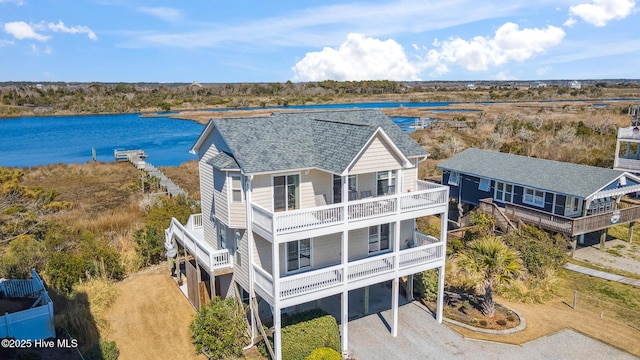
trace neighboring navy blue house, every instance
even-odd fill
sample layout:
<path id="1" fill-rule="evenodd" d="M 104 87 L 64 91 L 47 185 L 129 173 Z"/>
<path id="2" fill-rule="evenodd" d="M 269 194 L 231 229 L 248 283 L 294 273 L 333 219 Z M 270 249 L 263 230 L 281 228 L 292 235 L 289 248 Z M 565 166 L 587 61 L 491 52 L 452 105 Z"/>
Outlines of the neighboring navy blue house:
<path id="1" fill-rule="evenodd" d="M 450 185 L 450 197 L 458 202 L 465 212 L 478 206 L 481 199 L 489 199 L 502 208 L 508 207 L 511 214 L 534 214 L 539 218 L 551 219 L 548 215 L 560 215 L 553 218 L 570 218 L 566 233 L 573 235 L 587 232 L 583 230 L 576 230 L 571 220 L 588 216 L 613 212 L 618 208 L 618 203 L 623 195 L 635 196 L 640 190 L 640 177 L 627 172 L 597 167 L 554 161 L 470 148 L 438 165 L 442 172 L 442 184 Z M 619 223 L 635 221 L 638 216 L 629 214 Z M 597 229 L 606 228 L 601 223 Z M 617 217 L 612 218 L 617 222 Z"/>

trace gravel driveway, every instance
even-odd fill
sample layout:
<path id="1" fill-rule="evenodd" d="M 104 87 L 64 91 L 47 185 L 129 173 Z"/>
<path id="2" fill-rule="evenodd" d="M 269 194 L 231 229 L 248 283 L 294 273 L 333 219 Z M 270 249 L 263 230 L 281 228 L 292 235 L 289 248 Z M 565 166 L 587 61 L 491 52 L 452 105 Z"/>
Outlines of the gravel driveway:
<path id="1" fill-rule="evenodd" d="M 545 359 L 631 359 L 637 359 L 635 356 L 569 329 L 520 345 L 514 345 L 467 339 L 443 324 L 438 324 L 429 313 L 414 303 L 410 303 L 400 307 L 398 335 L 395 339 L 391 335 L 387 325 L 391 323 L 391 310 L 354 320 L 349 322 L 349 346 L 355 356 L 360 360 L 413 359 L 504 359 L 534 360 Z"/>

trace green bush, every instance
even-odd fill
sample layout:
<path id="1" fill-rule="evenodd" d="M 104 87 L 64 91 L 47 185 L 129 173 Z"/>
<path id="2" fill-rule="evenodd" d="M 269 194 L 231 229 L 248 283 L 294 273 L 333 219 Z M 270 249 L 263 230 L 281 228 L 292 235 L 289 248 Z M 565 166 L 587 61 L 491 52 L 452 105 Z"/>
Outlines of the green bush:
<path id="1" fill-rule="evenodd" d="M 334 317 L 319 309 L 314 309 L 307 311 L 283 316 L 281 332 L 282 334 L 282 358 L 285 360 L 295 360 L 304 359 L 309 356 L 315 349 L 322 348 L 330 348 L 338 352 L 341 350 L 340 336 L 338 326 Z M 265 344 L 262 342 L 257 346 L 264 357 L 268 356 Z M 271 345 L 273 346 L 273 338 L 270 336 Z"/>
<path id="2" fill-rule="evenodd" d="M 193 341 L 195 345 L 197 353 L 203 352 L 210 357 L 214 359 L 220 359 L 234 356 L 239 357 L 242 353 L 242 349 L 249 341 L 246 325 L 245 311 L 235 298 L 228 298 L 224 300 L 216 296 L 207 304 L 201 307 L 190 327 Z"/>
<path id="3" fill-rule="evenodd" d="M 331 348 L 317 348 L 304 360 L 342 360 L 342 355 L 337 351 Z"/>
<path id="4" fill-rule="evenodd" d="M 341 348 L 339 330 L 336 320 L 332 315 L 326 315 L 308 321 L 290 325 L 282 328 L 282 358 L 285 360 L 296 360 L 303 359 L 310 355 L 317 348 L 327 347 L 339 352 Z"/>
<path id="5" fill-rule="evenodd" d="M 164 245 L 163 247 L 164 238 L 155 226 L 147 225 L 145 228 L 136 230 L 134 234 L 134 239 L 136 243 L 136 249 L 142 261 L 142 266 L 147 266 L 159 263 L 163 258 Z"/>
<path id="6" fill-rule="evenodd" d="M 415 291 L 419 293 L 422 299 L 426 301 L 433 301 L 437 299 L 438 283 L 438 274 L 436 269 L 431 269 L 417 274 L 414 278 Z"/>
<path id="7" fill-rule="evenodd" d="M 560 235 L 553 237 L 543 230 L 531 226 L 525 225 L 519 231 L 506 234 L 502 237 L 505 243 L 519 252 L 524 265 L 530 274 L 536 276 L 540 276 L 549 270 L 554 270 L 559 268 L 565 261 L 565 254 L 568 244 L 567 239 Z"/>

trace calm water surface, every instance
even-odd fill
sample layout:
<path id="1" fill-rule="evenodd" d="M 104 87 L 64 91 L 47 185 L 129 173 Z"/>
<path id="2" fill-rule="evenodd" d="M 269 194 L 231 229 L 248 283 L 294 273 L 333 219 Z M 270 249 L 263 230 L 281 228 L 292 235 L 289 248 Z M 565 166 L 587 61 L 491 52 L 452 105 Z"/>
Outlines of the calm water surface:
<path id="1" fill-rule="evenodd" d="M 185 121 L 166 118 L 142 118 L 137 114 L 113 115 L 64 116 L 48 117 L 26 117 L 0 120 L 0 166 L 9 166 L 24 167 L 60 163 L 83 163 L 92 160 L 92 148 L 96 149 L 97 161 L 114 161 L 114 149 L 143 149 L 149 156 L 149 162 L 157 166 L 174 166 L 197 157 L 188 153 L 204 126 L 192 121 Z"/>
<path id="2" fill-rule="evenodd" d="M 148 161 L 157 166 L 175 166 L 192 159 L 196 159 L 195 155 L 189 154 L 189 150 L 205 126 L 192 121 L 171 119 L 163 117 L 153 118 L 144 118 L 136 114 L 112 115 L 58 116 L 0 119 L 0 166 L 26 167 L 60 163 L 83 163 L 92 160 L 92 148 L 95 148 L 98 161 L 114 161 L 114 149 L 124 150 L 143 149 L 149 156 Z M 398 103 L 327 104 L 323 105 L 291 106 L 291 109 L 377 108 L 446 106 L 450 103 Z M 391 117 L 406 132 L 411 132 L 415 117 Z"/>

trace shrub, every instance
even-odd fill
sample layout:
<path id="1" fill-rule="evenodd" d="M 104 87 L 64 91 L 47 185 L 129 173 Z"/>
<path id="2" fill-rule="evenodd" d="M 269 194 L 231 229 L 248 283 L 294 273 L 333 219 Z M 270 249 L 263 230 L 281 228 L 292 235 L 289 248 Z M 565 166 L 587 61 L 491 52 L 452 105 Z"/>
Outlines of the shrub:
<path id="1" fill-rule="evenodd" d="M 198 353 L 203 352 L 208 356 L 215 359 L 220 359 L 234 356 L 239 357 L 242 353 L 243 347 L 248 343 L 249 339 L 246 329 L 246 321 L 244 309 L 235 298 L 229 298 L 222 300 L 220 297 L 216 296 L 207 304 L 201 307 L 192 323 L 190 327 L 194 345 Z"/>
<path id="2" fill-rule="evenodd" d="M 164 237 L 160 233 L 156 227 L 148 225 L 145 228 L 136 230 L 134 234 L 134 239 L 136 243 L 136 249 L 142 261 L 142 265 L 146 266 L 159 263 L 162 259 L 164 247 L 163 246 Z"/>
<path id="3" fill-rule="evenodd" d="M 419 293 L 422 299 L 426 301 L 432 301 L 436 300 L 437 296 L 438 286 L 438 275 L 436 269 L 432 269 L 417 274 L 414 278 L 415 291 Z"/>
<path id="4" fill-rule="evenodd" d="M 330 315 L 326 315 L 308 321 L 290 325 L 282 328 L 282 356 L 284 360 L 292 360 L 303 359 L 311 354 L 317 348 L 327 347 L 339 351 L 341 347 L 340 342 L 339 330 L 335 318 Z"/>
<path id="5" fill-rule="evenodd" d="M 320 348 L 330 348 L 338 352 L 341 348 L 339 331 L 336 319 L 319 309 L 313 309 L 305 312 L 296 313 L 290 316 L 286 315 L 282 317 L 282 326 L 281 330 L 282 336 L 282 358 L 285 360 L 293 360 L 304 359 L 311 355 L 314 350 Z M 262 341 L 258 346 L 263 356 L 267 356 L 266 347 Z M 272 337 L 269 338 L 273 347 Z"/>
<path id="6" fill-rule="evenodd" d="M 515 317 L 513 315 L 509 315 L 506 317 L 506 321 L 507 319 L 510 323 L 511 322 L 515 321 Z"/>
<path id="7" fill-rule="evenodd" d="M 486 327 L 488 324 L 489 323 L 485 320 L 480 320 L 479 323 L 480 326 Z"/>
<path id="8" fill-rule="evenodd" d="M 323 348 L 318 348 L 313 351 L 306 359 L 307 360 L 342 360 L 342 358 L 341 354 L 337 351 L 331 348 L 325 348 L 327 347 Z"/>
<path id="9" fill-rule="evenodd" d="M 501 326 L 505 326 L 507 322 L 505 321 L 507 320 L 501 319 L 500 319 L 496 321 L 497 324 Z"/>
<path id="10" fill-rule="evenodd" d="M 565 253 L 567 246 L 567 240 L 560 235 L 552 237 L 544 231 L 531 226 L 523 226 L 519 231 L 509 233 L 503 236 L 505 243 L 519 252 L 524 265 L 530 274 L 537 276 L 541 275 L 549 269 L 554 270 L 560 267 L 565 261 Z"/>

